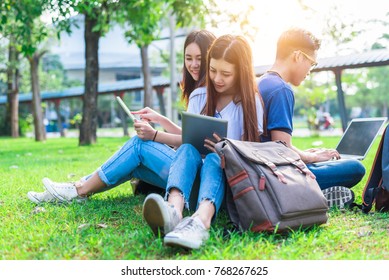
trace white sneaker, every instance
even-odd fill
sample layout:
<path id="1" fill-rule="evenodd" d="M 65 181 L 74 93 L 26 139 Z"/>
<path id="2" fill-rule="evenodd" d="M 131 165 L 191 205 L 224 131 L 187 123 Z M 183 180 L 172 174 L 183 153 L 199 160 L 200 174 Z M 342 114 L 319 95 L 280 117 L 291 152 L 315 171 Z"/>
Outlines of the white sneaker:
<path id="1" fill-rule="evenodd" d="M 172 231 L 181 220 L 180 216 L 178 212 L 174 207 L 166 201 L 158 194 L 152 193 L 147 196 L 143 204 L 143 216 L 155 235 L 158 235 L 158 232 L 160 232 L 162 236 Z"/>
<path id="2" fill-rule="evenodd" d="M 164 238 L 164 244 L 167 246 L 178 246 L 190 249 L 198 249 L 205 241 L 209 239 L 209 233 L 202 222 L 198 217 L 186 217 L 179 223 L 173 231 L 167 234 Z"/>
<path id="3" fill-rule="evenodd" d="M 41 192 L 37 192 L 31 191 L 27 193 L 27 197 L 33 202 L 37 204 L 54 202 L 57 201 L 55 197 L 53 196 L 46 190 L 47 191 Z"/>
<path id="4" fill-rule="evenodd" d="M 75 200 L 79 202 L 83 201 L 87 199 L 86 197 L 81 197 L 78 195 L 76 187 L 74 183 L 58 183 L 54 182 L 47 178 L 44 178 L 42 181 L 45 187 L 50 194 L 55 198 L 61 202 L 70 202 L 73 200 Z"/>

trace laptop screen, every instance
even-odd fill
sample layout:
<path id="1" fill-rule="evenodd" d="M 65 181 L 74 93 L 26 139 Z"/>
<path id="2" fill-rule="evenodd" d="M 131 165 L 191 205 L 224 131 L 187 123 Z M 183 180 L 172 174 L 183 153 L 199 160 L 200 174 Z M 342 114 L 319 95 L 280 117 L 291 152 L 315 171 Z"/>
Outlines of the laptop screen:
<path id="1" fill-rule="evenodd" d="M 381 128 L 384 124 L 387 118 L 361 118 L 359 119 L 353 119 L 347 128 L 343 136 L 336 149 L 340 154 L 349 155 L 353 155 L 358 156 L 365 157 L 367 153 L 374 141 Z"/>

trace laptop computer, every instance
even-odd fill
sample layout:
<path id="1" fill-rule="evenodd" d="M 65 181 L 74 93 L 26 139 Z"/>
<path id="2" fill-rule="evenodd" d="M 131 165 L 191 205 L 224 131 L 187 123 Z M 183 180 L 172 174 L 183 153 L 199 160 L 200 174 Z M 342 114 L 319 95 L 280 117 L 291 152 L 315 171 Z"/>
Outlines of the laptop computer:
<path id="1" fill-rule="evenodd" d="M 214 139 L 213 133 L 217 133 L 221 137 L 226 137 L 227 135 L 228 121 L 226 120 L 216 118 L 187 112 L 182 112 L 182 143 L 188 143 L 193 145 L 201 154 L 205 155 L 211 152 L 206 148 L 204 146 L 204 141 L 206 138 L 210 139 Z"/>
<path id="2" fill-rule="evenodd" d="M 366 156 L 372 145 L 377 136 L 383 127 L 387 119 L 385 116 L 381 118 L 356 118 L 351 120 L 344 133 L 341 139 L 336 148 L 340 155 L 344 159 L 352 159 L 363 160 Z"/>

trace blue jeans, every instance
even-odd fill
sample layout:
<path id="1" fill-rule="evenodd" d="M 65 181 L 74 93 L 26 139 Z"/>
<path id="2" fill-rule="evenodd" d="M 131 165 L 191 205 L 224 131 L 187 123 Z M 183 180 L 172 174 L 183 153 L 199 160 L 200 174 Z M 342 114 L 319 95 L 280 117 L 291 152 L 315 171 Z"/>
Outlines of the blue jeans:
<path id="1" fill-rule="evenodd" d="M 165 189 L 166 187 L 170 166 L 176 154 L 175 150 L 164 144 L 158 142 L 148 141 L 144 141 L 136 136 L 126 142 L 120 150 L 119 150 L 100 167 L 96 171 L 101 179 L 106 185 L 106 187 L 99 191 L 105 191 L 117 186 L 133 178 L 137 178 L 149 183 Z M 88 175 L 82 179 L 87 179 L 92 175 Z"/>
<path id="2" fill-rule="evenodd" d="M 320 187 L 322 190 L 334 186 L 344 186 L 350 188 L 359 183 L 365 174 L 365 168 L 360 161 L 357 160 L 347 159 L 340 160 L 328 161 L 315 163 L 311 164 L 307 164 L 307 166 L 314 174 Z"/>
<path id="3" fill-rule="evenodd" d="M 183 144 L 178 149 L 170 169 L 169 177 L 166 190 L 167 194 L 171 188 L 177 188 L 182 192 L 186 203 L 186 207 L 188 207 L 188 200 L 197 174 L 200 170 L 200 184 L 197 205 L 197 207 L 202 200 L 209 200 L 215 205 L 215 217 L 223 201 L 225 190 L 225 180 L 223 171 L 221 167 L 221 161 L 219 156 L 215 153 L 209 153 L 204 160 L 196 148 L 189 144 Z"/>

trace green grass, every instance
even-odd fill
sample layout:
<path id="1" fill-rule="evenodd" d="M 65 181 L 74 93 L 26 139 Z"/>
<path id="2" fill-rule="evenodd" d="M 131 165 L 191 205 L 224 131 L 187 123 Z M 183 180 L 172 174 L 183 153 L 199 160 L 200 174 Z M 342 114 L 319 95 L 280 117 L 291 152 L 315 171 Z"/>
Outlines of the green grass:
<path id="1" fill-rule="evenodd" d="M 43 143 L 39 143 L 27 138 L 16 139 L 0 138 L 0 260 L 60 260 L 75 259 L 104 260 L 119 259 L 123 260 L 148 259 L 215 260 L 232 259 L 236 260 L 247 259 L 288 260 L 389 259 L 388 214 L 376 213 L 365 215 L 358 211 L 341 211 L 334 209 L 330 210 L 328 224 L 309 230 L 299 230 L 286 235 L 246 233 L 242 235 L 234 234 L 226 238 L 222 233 L 227 220 L 225 213 L 221 213 L 211 231 L 211 237 L 201 249 L 190 251 L 164 247 L 161 239 L 154 236 L 142 219 L 141 210 L 144 196 L 133 196 L 131 186 L 129 182 L 107 192 L 95 195 L 84 203 L 72 203 L 68 205 L 48 204 L 37 207 L 27 199 L 26 194 L 29 190 L 43 191 L 42 178 L 47 177 L 57 181 L 72 181 L 92 172 L 121 146 L 128 138 L 98 138 L 98 144 L 88 147 L 78 147 L 78 138 L 50 139 Z M 340 137 L 312 138 L 296 138 L 293 144 L 303 149 L 311 147 L 314 142 L 323 141 L 323 146 L 333 147 Z M 361 193 L 368 176 L 366 175 L 361 183 L 354 188 L 357 202 L 361 202 Z M 363 161 L 369 172 L 377 145 L 377 140 L 367 159 Z"/>

